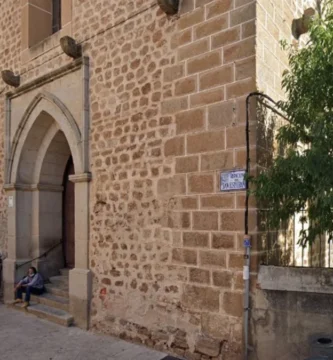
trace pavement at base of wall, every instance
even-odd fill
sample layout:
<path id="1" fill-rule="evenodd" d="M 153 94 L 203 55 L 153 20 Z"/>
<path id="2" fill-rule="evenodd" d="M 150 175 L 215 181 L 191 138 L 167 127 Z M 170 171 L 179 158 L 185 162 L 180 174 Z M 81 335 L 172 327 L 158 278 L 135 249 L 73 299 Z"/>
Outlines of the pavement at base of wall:
<path id="1" fill-rule="evenodd" d="M 66 328 L 8 308 L 0 304 L 0 360 L 10 359 L 21 360 L 135 360 L 178 360 L 161 353 L 157 352 L 138 345 L 126 342 L 113 337 L 96 335 L 79 329 L 74 327 Z"/>

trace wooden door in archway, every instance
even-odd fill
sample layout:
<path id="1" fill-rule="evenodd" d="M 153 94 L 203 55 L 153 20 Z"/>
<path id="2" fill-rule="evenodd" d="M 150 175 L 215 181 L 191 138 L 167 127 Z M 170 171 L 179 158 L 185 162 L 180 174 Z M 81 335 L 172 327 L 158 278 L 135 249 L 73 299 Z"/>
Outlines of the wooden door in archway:
<path id="1" fill-rule="evenodd" d="M 63 246 L 64 250 L 65 266 L 68 268 L 74 268 L 75 264 L 75 184 L 70 181 L 69 178 L 70 175 L 74 175 L 74 166 L 72 157 L 70 157 L 67 164 L 64 176 L 63 209 L 63 239 L 64 241 Z"/>

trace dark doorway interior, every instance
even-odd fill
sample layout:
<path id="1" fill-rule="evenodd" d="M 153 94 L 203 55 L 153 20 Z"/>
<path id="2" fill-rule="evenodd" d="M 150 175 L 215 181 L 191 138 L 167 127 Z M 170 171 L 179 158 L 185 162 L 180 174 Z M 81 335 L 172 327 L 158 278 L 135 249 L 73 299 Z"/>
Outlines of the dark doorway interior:
<path id="1" fill-rule="evenodd" d="M 64 250 L 65 266 L 68 268 L 74 268 L 75 264 L 75 190 L 75 184 L 69 181 L 69 176 L 74 174 L 74 166 L 72 157 L 70 157 L 67 164 L 64 176 L 63 187 L 64 185 L 63 200 L 63 239 L 64 241 L 63 246 Z"/>

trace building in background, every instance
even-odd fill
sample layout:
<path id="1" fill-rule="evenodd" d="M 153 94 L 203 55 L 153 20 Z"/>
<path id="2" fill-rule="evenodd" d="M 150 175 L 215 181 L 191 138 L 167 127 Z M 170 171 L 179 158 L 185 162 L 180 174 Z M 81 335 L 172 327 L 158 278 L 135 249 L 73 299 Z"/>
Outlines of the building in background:
<path id="1" fill-rule="evenodd" d="M 241 359 L 243 350 L 243 253 L 245 191 L 221 191 L 221 173 L 246 168 L 246 98 L 249 93 L 260 90 L 277 99 L 283 96 L 280 84 L 282 71 L 287 67 L 287 57 L 278 44 L 281 39 L 292 40 L 291 23 L 309 4 L 300 0 L 182 0 L 177 14 L 166 15 L 178 1 L 134 0 L 3 0 L 0 21 L 1 70 L 5 70 L 0 106 L 2 141 L 0 162 L 2 191 L 0 199 L 1 247 L 6 256 L 3 269 L 5 301 L 11 301 L 14 280 L 33 262 L 45 277 L 51 279 L 50 292 L 69 299 L 69 305 L 63 306 L 65 322 L 73 317 L 76 325 L 129 339 L 190 359 Z M 276 336 L 285 306 L 271 311 L 270 296 L 256 287 L 259 258 L 258 216 L 255 203 L 251 200 L 249 212 L 249 232 L 253 239 L 251 266 L 252 303 L 251 344 L 254 358 L 283 359 L 275 355 L 280 351 L 290 360 L 292 352 L 307 341 L 307 325 L 299 318 L 298 327 L 304 330 L 299 338 L 291 329 L 278 340 Z M 250 133 L 251 165 L 253 170 L 259 161 L 256 109 L 251 103 Z M 56 302 L 47 305 L 58 306 Z"/>

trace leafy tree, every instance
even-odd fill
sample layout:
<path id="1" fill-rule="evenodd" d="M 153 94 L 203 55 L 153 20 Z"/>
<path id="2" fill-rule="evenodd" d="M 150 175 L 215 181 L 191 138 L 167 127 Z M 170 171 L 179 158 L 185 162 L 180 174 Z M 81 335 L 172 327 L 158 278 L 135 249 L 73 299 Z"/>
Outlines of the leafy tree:
<path id="1" fill-rule="evenodd" d="M 289 47 L 289 70 L 284 73 L 283 77 L 282 86 L 286 93 L 286 100 L 278 103 L 290 121 L 278 130 L 277 140 L 284 150 L 284 154 L 276 156 L 271 167 L 263 171 L 255 178 L 251 178 L 251 182 L 255 185 L 253 191 L 260 203 L 264 203 L 269 209 L 269 221 L 270 225 L 277 228 L 281 221 L 286 221 L 301 210 L 306 209 L 305 215 L 301 217 L 301 222 L 307 223 L 308 230 L 300 232 L 299 242 L 304 246 L 313 242 L 319 235 L 327 233 L 330 242 L 333 238 L 333 6 L 332 1 L 328 1 L 323 12 L 324 16 L 316 15 L 310 25 L 308 42 L 304 48 Z"/>

